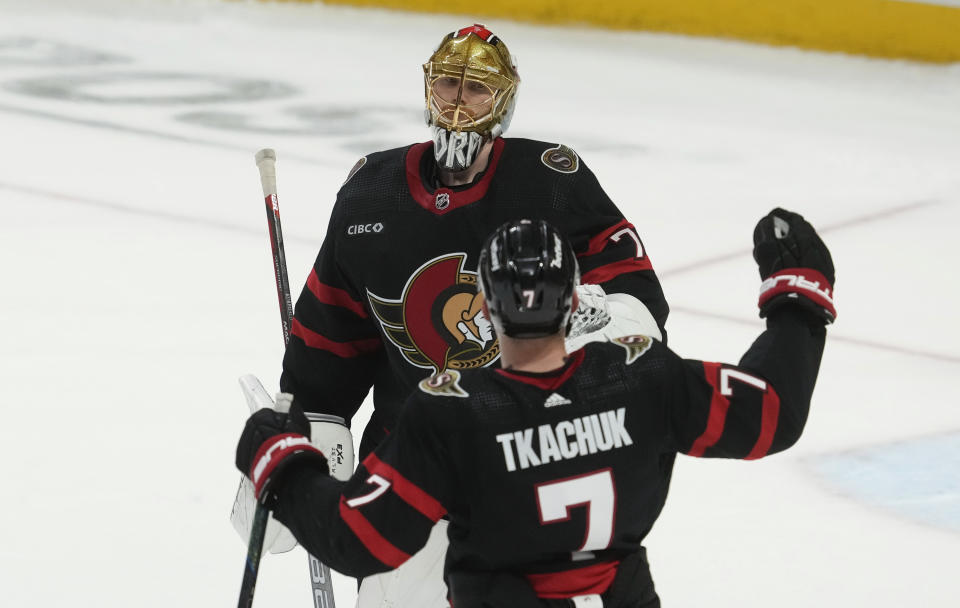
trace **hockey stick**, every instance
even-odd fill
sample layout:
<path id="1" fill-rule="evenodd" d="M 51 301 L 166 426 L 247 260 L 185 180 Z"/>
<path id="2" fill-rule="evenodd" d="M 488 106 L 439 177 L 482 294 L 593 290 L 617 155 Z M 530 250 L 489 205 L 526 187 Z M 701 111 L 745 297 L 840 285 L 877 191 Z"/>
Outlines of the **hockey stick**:
<path id="1" fill-rule="evenodd" d="M 280 310 L 284 344 L 288 344 L 293 314 L 291 291 L 288 278 L 280 219 L 277 193 L 275 164 L 277 159 L 274 149 L 265 148 L 257 152 L 255 158 L 260 175 L 261 183 L 265 199 L 276 286 Z"/>
<path id="2" fill-rule="evenodd" d="M 275 151 L 271 149 L 262 149 L 256 153 L 255 158 L 259 172 L 266 206 L 275 278 L 285 346 L 289 341 L 293 315 L 291 292 L 288 277 L 278 204 L 275 167 L 276 159 Z M 253 596 L 265 532 L 269 517 L 269 511 L 258 503 L 256 509 L 248 547 L 247 567 L 241 588 L 240 608 L 248 608 L 252 603 Z M 315 557 L 308 553 L 314 608 L 335 608 L 335 604 L 329 568 Z"/>
<path id="3" fill-rule="evenodd" d="M 266 530 L 269 518 L 269 509 L 257 501 L 248 544 L 248 550 L 238 605 L 239 608 L 250 608 L 252 605 Z M 265 402 L 255 404 L 248 398 L 251 410 L 255 411 L 261 407 L 274 407 L 277 411 L 286 412 L 289 408 L 289 402 L 279 402 L 274 406 L 272 401 L 262 388 L 259 389 L 267 396 Z M 245 376 L 241 380 L 242 386 L 246 380 Z M 245 395 L 248 390 L 245 386 Z"/>

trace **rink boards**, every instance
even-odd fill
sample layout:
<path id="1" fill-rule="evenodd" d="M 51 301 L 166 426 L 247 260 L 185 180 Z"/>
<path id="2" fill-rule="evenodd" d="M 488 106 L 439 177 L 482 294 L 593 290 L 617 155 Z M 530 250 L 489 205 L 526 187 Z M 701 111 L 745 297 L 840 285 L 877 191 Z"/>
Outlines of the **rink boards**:
<path id="1" fill-rule="evenodd" d="M 548 24 L 590 24 L 610 29 L 654 31 L 703 36 L 732 38 L 761 43 L 883 57 L 936 62 L 960 62 L 960 2 L 949 0 L 929 2 L 907 2 L 888 0 L 685 0 L 610 0 L 600 3 L 590 3 L 579 0 L 493 0 L 469 5 L 472 10 L 464 11 L 445 0 L 323 0 L 328 4 L 342 4 L 436 13 L 461 13 L 472 19 L 505 19 Z M 292 0 L 311 3 L 319 0 Z"/>

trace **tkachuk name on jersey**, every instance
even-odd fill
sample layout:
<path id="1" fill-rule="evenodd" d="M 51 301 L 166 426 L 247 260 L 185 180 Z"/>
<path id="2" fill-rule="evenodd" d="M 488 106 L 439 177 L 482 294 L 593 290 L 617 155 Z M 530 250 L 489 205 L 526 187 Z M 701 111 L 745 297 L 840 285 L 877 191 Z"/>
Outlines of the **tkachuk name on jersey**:
<path id="1" fill-rule="evenodd" d="M 546 424 L 496 436 L 496 440 L 502 447 L 506 468 L 509 472 L 543 465 L 555 461 L 565 460 L 631 445 L 633 441 L 625 427 L 625 407 L 560 422 L 552 425 Z"/>

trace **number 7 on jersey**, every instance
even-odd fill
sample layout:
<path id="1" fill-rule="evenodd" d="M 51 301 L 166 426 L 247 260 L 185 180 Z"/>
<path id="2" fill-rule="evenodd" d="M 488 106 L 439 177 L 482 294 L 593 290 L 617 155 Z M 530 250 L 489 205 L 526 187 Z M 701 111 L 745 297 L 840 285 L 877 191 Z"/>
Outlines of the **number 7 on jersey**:
<path id="1" fill-rule="evenodd" d="M 577 551 L 589 551 L 606 549 L 609 545 L 613 534 L 616 506 L 616 495 L 612 470 L 607 468 L 577 476 L 537 484 L 535 488 L 541 525 L 546 525 L 570 520 L 570 508 L 584 506 L 587 510 L 587 527 L 583 543 Z"/>

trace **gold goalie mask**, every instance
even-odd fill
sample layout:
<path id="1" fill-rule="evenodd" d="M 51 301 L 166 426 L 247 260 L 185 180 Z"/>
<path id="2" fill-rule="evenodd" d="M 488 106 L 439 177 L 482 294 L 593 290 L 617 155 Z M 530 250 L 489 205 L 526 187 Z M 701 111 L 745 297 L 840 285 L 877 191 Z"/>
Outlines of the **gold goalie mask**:
<path id="1" fill-rule="evenodd" d="M 462 171 L 474 162 L 482 144 L 499 136 L 508 128 L 512 115 L 520 80 L 514 60 L 504 43 L 482 25 L 477 24 L 448 34 L 424 66 L 426 110 L 425 117 L 433 135 L 435 159 L 441 168 L 452 171 Z"/>

